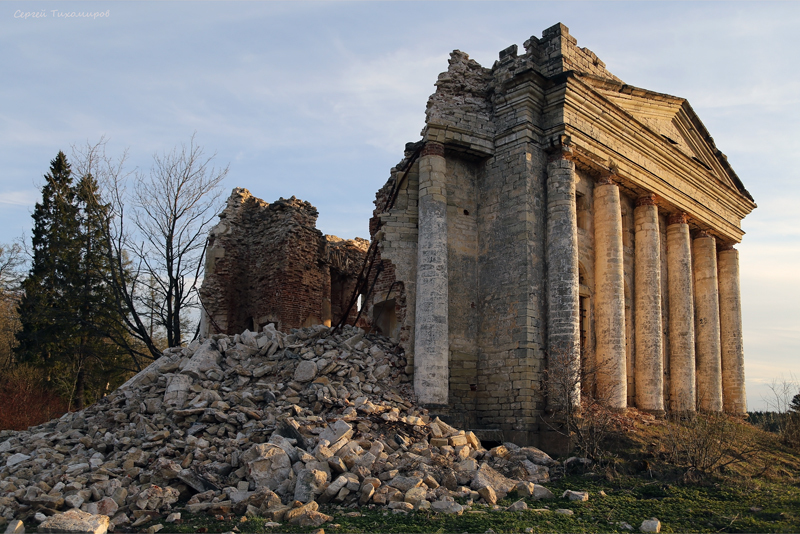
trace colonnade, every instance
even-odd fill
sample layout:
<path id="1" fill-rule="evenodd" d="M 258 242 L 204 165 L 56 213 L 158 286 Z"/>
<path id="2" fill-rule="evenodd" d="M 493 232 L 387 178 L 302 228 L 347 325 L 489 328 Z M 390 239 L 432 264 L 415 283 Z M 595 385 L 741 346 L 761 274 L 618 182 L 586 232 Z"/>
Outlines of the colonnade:
<path id="1" fill-rule="evenodd" d="M 638 408 L 650 411 L 721 411 L 743 414 L 746 410 L 738 254 L 732 246 L 724 246 L 718 253 L 716 238 L 699 230 L 692 239 L 687 214 L 680 212 L 670 215 L 666 232 L 666 273 L 662 273 L 662 236 L 659 226 L 659 209 L 652 194 L 644 194 L 637 199 L 634 214 L 635 233 L 634 254 L 634 319 L 635 337 L 634 366 L 635 401 Z M 627 388 L 622 215 L 618 177 L 608 175 L 595 183 L 593 197 L 595 274 L 593 299 L 594 303 L 595 356 L 594 379 L 598 398 L 611 408 L 624 409 L 627 405 Z M 575 200 L 575 164 L 563 155 L 548 164 L 547 248 L 548 274 L 548 355 L 563 354 L 566 346 L 571 347 L 570 357 L 579 359 L 572 367 L 580 369 L 579 331 L 578 263 Z M 665 334 L 669 341 L 670 406 L 665 405 L 664 390 Z M 665 297 L 669 305 L 669 326 L 666 334 L 662 323 L 662 302 Z M 667 295 L 662 295 L 662 274 L 667 275 Z M 565 202 L 570 194 L 571 207 Z"/>

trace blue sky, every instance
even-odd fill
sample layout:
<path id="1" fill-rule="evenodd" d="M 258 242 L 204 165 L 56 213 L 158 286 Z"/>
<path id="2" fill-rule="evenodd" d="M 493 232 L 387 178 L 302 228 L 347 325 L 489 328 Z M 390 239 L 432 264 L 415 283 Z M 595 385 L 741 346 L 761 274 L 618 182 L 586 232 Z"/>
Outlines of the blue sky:
<path id="1" fill-rule="evenodd" d="M 0 2 L 0 244 L 30 231 L 30 215 L 50 160 L 61 150 L 106 136 L 112 155 L 128 149 L 130 166 L 147 171 L 153 154 L 187 141 L 193 133 L 219 165 L 231 165 L 225 188 L 243 186 L 265 201 L 296 195 L 320 209 L 319 229 L 343 237 L 365 236 L 375 194 L 401 156 L 405 142 L 419 140 L 427 98 L 452 49 L 460 49 L 485 66 L 491 66 L 501 49 L 518 44 L 559 21 L 568 26 L 580 45 L 592 49 L 613 73 L 631 85 L 687 98 L 760 206 L 745 221 L 741 256 L 748 390 L 750 409 L 762 408 L 767 382 L 800 373 L 800 160 L 800 3 L 792 2 L 377 2 L 61 2 Z M 87 19 L 56 16 L 71 12 L 109 12 L 109 17 Z M 45 18 L 20 18 L 25 12 L 46 13 Z"/>

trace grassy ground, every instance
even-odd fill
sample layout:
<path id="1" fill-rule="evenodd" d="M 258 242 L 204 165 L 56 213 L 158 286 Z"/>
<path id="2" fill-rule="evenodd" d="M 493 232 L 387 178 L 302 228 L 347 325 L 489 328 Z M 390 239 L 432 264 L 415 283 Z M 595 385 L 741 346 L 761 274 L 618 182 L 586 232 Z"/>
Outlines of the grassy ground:
<path id="1" fill-rule="evenodd" d="M 606 446 L 614 451 L 602 465 L 581 473 L 572 473 L 546 485 L 558 496 L 566 489 L 589 491 L 590 499 L 586 502 L 572 502 L 561 498 L 545 501 L 527 501 L 530 510 L 519 512 L 506 512 L 502 510 L 516 500 L 512 494 L 499 503 L 501 510 L 476 503 L 460 517 L 424 512 L 397 514 L 380 509 L 341 510 L 334 508 L 322 508 L 324 512 L 334 516 L 334 520 L 323 526 L 326 533 L 420 532 L 435 533 L 535 532 L 628 532 L 627 524 L 637 533 L 643 520 L 655 517 L 661 521 L 663 532 L 800 532 L 800 451 L 787 448 L 774 436 L 738 422 L 731 435 L 713 436 L 718 444 L 733 439 L 741 443 L 740 451 L 753 450 L 736 461 L 736 454 L 723 456 L 720 463 L 733 462 L 723 468 L 712 469 L 706 473 L 671 463 L 670 440 L 675 438 L 674 432 L 663 420 L 645 424 L 641 422 L 612 438 Z M 316 529 L 295 528 L 286 524 L 268 529 L 263 519 L 219 518 L 184 515 L 181 525 L 165 525 L 163 532 L 309 532 Z M 556 509 L 570 509 L 574 515 L 557 514 Z"/>

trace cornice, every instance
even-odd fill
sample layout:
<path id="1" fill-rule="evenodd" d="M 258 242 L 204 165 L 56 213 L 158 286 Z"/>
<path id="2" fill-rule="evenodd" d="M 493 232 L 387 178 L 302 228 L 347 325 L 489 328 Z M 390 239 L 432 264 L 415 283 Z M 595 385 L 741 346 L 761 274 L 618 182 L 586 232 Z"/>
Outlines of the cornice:
<path id="1" fill-rule="evenodd" d="M 620 160 L 621 169 L 623 160 L 635 184 L 645 189 L 647 184 L 661 184 L 660 191 L 654 191 L 680 209 L 694 213 L 713 227 L 718 227 L 730 238 L 740 239 L 743 233 L 739 227 L 740 220 L 755 208 L 755 204 L 730 184 L 722 182 L 703 165 L 673 147 L 661 136 L 579 80 L 572 78 L 568 82 L 563 98 L 564 108 L 563 115 L 564 131 L 574 139 L 578 154 L 594 154 L 586 158 L 593 162 L 604 159 Z M 704 199 L 711 203 L 718 203 L 727 214 L 715 212 L 703 203 Z M 706 198 L 693 198 L 681 191 L 688 188 L 696 191 Z M 610 143 L 630 149 L 620 152 L 611 148 Z M 588 125 L 588 132 L 581 129 L 580 124 Z"/>

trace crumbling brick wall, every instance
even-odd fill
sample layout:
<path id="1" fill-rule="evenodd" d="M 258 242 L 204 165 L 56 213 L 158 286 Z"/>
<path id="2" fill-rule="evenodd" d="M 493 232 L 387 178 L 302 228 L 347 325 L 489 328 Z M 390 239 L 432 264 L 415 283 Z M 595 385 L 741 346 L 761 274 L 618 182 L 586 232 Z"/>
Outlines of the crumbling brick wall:
<path id="1" fill-rule="evenodd" d="M 216 333 L 235 334 L 246 330 L 257 330 L 270 323 L 283 330 L 318 324 L 331 324 L 332 318 L 339 319 L 346 308 L 356 283 L 356 278 L 366 250 L 366 241 L 361 239 L 351 241 L 324 235 L 316 227 L 318 212 L 310 203 L 295 198 L 281 199 L 270 204 L 252 196 L 246 189 L 238 188 L 232 192 L 218 224 L 210 231 L 203 285 L 200 292 L 203 310 L 201 331 L 205 335 Z"/>

